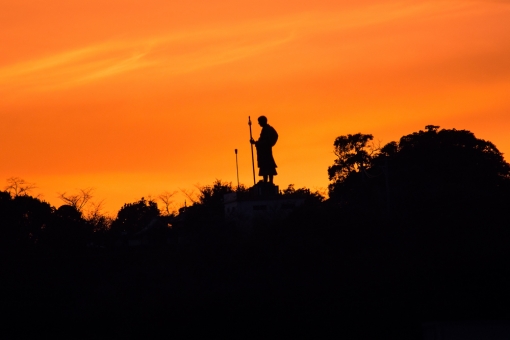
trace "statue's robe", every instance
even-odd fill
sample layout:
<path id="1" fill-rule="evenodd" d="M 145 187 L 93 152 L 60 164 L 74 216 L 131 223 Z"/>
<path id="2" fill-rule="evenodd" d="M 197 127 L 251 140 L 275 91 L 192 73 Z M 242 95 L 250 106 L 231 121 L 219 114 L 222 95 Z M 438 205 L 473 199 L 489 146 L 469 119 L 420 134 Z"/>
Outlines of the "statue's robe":
<path id="1" fill-rule="evenodd" d="M 275 129 L 268 124 L 263 127 L 262 128 L 260 136 L 258 140 L 255 144 L 257 152 L 257 164 L 259 168 L 259 176 L 273 175 L 277 175 L 276 168 L 277 166 L 273 157 L 272 148 L 276 143 L 278 139 L 278 135 Z"/>

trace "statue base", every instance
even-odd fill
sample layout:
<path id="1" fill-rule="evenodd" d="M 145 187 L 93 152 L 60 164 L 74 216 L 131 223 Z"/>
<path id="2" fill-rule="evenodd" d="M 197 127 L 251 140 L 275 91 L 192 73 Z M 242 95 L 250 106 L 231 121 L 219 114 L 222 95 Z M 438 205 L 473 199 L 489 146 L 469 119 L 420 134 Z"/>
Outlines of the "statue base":
<path id="1" fill-rule="evenodd" d="M 256 197 L 274 197 L 278 196 L 279 192 L 279 187 L 276 185 L 272 183 L 260 181 L 259 182 L 249 189 L 249 190 L 251 194 L 252 195 Z"/>

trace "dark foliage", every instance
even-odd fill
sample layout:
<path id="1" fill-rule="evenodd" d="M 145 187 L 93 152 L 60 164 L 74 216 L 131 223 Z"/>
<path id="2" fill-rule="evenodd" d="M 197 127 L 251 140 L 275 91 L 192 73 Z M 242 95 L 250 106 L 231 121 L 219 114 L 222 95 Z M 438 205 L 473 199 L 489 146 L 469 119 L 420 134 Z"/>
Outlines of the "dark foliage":
<path id="1" fill-rule="evenodd" d="M 41 237 L 41 235 L 47 227 L 51 225 L 53 221 L 53 214 L 54 210 L 49 204 L 38 199 L 27 195 L 21 195 L 12 197 L 8 192 L 0 192 L 0 220 L 2 225 L 3 239 L 6 246 L 24 247 L 37 244 Z"/>
<path id="2" fill-rule="evenodd" d="M 379 212 L 389 209 L 404 215 L 420 207 L 432 212 L 426 204 L 455 204 L 460 200 L 465 201 L 471 199 L 475 201 L 487 196 L 488 190 L 492 191 L 490 195 L 499 195 L 509 183 L 510 167 L 504 160 L 502 155 L 492 143 L 476 138 L 471 132 L 462 130 L 441 130 L 436 126 L 428 125 L 425 131 L 421 131 L 402 137 L 399 142 L 391 142 L 368 157 L 366 151 L 361 147 L 349 147 L 350 153 L 343 153 L 334 165 L 352 162 L 351 159 L 364 159 L 357 164 L 364 164 L 350 170 L 339 180 L 335 177 L 330 177 L 333 181 L 330 187 L 330 197 L 335 201 L 359 206 L 363 200 L 373 210 Z M 352 136 L 341 138 L 341 140 L 351 140 Z"/>
<path id="3" fill-rule="evenodd" d="M 397 142 L 390 142 L 372 156 L 365 169 L 353 171 L 340 183 L 332 183 L 333 194 L 328 202 L 330 214 L 329 225 L 340 245 L 343 256 L 351 258 L 357 271 L 351 276 L 366 283 L 370 276 L 374 281 L 373 290 L 394 288 L 402 303 L 405 295 L 415 300 L 413 307 L 406 302 L 405 307 L 416 314 L 416 318 L 436 320 L 507 317 L 498 298 L 508 300 L 508 294 L 503 290 L 502 282 L 509 282 L 510 273 L 506 266 L 510 259 L 510 253 L 507 245 L 510 240 L 510 219 L 507 212 L 510 205 L 510 167 L 493 143 L 476 138 L 470 131 L 449 130 L 430 125 L 425 130 L 406 135 Z"/>
<path id="4" fill-rule="evenodd" d="M 369 166 L 375 151 L 374 146 L 368 143 L 373 140 L 373 136 L 370 134 L 366 134 L 356 133 L 358 134 L 337 137 L 334 142 L 334 152 L 337 157 L 334 161 L 334 164 L 328 168 L 328 172 L 329 178 L 332 182 L 329 187 L 330 191 L 330 197 L 335 197 L 339 188 L 356 173 L 363 173 L 366 166 Z"/>
<path id="5" fill-rule="evenodd" d="M 149 225 L 150 222 L 155 218 L 160 216 L 160 212 L 157 206 L 157 203 L 151 200 L 146 200 L 142 197 L 138 202 L 130 203 L 125 204 L 119 211 L 116 219 L 112 222 L 111 231 L 117 233 L 121 232 L 134 233 L 138 232 Z"/>
<path id="6" fill-rule="evenodd" d="M 156 202 L 144 199 L 123 206 L 110 229 L 96 227 L 71 206 L 54 208 L 36 198 L 0 192 L 0 220 L 2 224 L 2 302 L 9 315 L 5 334 L 33 331 L 39 337 L 45 335 L 88 338 L 153 337 L 162 334 L 210 337 L 265 337 L 269 334 L 284 337 L 311 337 L 422 339 L 422 323 L 449 321 L 508 320 L 510 273 L 510 218 L 507 212 L 510 205 L 510 167 L 493 143 L 476 138 L 470 131 L 446 130 L 432 125 L 379 148 L 370 145 L 373 136 L 360 134 L 338 137 L 335 142 L 335 152 L 338 158 L 328 170 L 331 182 L 329 199 L 325 200 L 319 193 L 289 185 L 280 195 L 302 201 L 302 205 L 277 219 L 256 221 L 249 237 L 240 237 L 239 228 L 224 218 L 223 195 L 237 192 L 231 184 L 219 181 L 201 188 L 195 203 L 181 210 L 178 216 L 160 217 Z M 143 234 L 160 240 L 143 247 L 115 246 L 120 233 L 139 234 L 155 221 L 163 226 L 154 233 Z M 91 237 L 107 247 L 83 247 Z M 113 241 L 103 243 L 98 235 Z"/>
<path id="7" fill-rule="evenodd" d="M 216 180 L 212 185 L 199 187 L 199 194 L 196 202 L 182 211 L 182 221 L 187 230 L 186 232 L 195 232 L 199 230 L 209 231 L 223 224 L 224 220 L 224 208 L 223 204 L 224 194 L 233 193 L 237 191 L 244 192 L 247 190 L 242 186 L 236 189 L 232 185 L 232 183 L 223 182 L 220 180 Z"/>

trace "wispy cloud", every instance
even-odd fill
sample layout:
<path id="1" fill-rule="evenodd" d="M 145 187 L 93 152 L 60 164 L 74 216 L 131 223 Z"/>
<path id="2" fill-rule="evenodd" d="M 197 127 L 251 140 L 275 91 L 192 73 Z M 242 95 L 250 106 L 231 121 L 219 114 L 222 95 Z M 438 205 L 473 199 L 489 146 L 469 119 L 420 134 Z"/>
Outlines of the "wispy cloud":
<path id="1" fill-rule="evenodd" d="M 45 91 L 71 87 L 146 68 L 156 68 L 160 71 L 170 74 L 183 74 L 239 60 L 270 51 L 305 36 L 326 31 L 353 29 L 416 16 L 446 10 L 460 10 L 468 5 L 459 5 L 459 2 L 427 2 L 409 6 L 399 2 L 388 4 L 353 9 L 348 11 L 303 13 L 283 18 L 277 18 L 227 25 L 220 27 L 207 27 L 191 31 L 174 32 L 164 35 L 135 40 L 111 41 L 60 53 L 18 64 L 0 67 L 0 90 L 15 89 Z"/>

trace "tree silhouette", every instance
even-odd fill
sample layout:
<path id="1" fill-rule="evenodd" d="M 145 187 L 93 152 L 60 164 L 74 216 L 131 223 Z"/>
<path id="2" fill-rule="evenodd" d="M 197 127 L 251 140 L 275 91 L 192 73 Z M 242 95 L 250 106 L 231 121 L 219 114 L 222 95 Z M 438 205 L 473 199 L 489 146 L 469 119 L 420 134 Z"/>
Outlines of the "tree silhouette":
<path id="1" fill-rule="evenodd" d="M 110 216 L 105 215 L 102 211 L 103 207 L 103 201 L 98 202 L 100 203 L 90 202 L 91 207 L 86 214 L 85 218 L 88 223 L 93 227 L 94 232 L 103 232 L 107 231 L 110 227 L 113 220 Z"/>
<path id="2" fill-rule="evenodd" d="M 464 130 L 448 129 L 439 130 L 439 126 L 429 125 L 423 130 L 403 136 L 398 142 L 394 141 L 370 154 L 374 149 L 365 150 L 367 141 L 371 140 L 370 135 L 360 136 L 352 135 L 338 137 L 334 144 L 339 146 L 337 153 L 339 157 L 329 169 L 330 177 L 333 181 L 330 185 L 330 199 L 347 204 L 365 217 L 369 214 L 386 214 L 393 210 L 400 216 L 407 216 L 412 219 L 421 214 L 461 218 L 470 215 L 459 212 L 466 207 L 479 206 L 474 211 L 487 211 L 498 205 L 496 197 L 504 202 L 505 191 L 510 181 L 510 167 L 496 147 L 491 142 L 476 138 L 472 132 Z M 478 214 L 477 221 L 483 215 Z"/>
<path id="3" fill-rule="evenodd" d="M 510 167 L 493 143 L 476 138 L 472 132 L 429 125 L 422 131 L 411 133 L 378 149 L 371 145 L 372 136 L 360 134 L 341 136 L 335 142 L 336 161 L 328 170 L 331 197 L 326 201 L 319 193 L 290 185 L 281 191 L 282 198 L 304 198 L 304 203 L 274 223 L 256 222 L 253 233 L 247 240 L 224 216 L 224 194 L 247 191 L 218 180 L 209 185 L 198 187 L 191 204 L 176 216 L 161 216 L 170 213 L 169 204 L 172 193 L 164 193 L 166 207 L 161 211 L 154 200 L 143 198 L 120 209 L 109 231 L 91 222 L 90 215 L 77 209 L 88 204 L 80 196 L 57 209 L 21 190 L 0 191 L 0 221 L 2 228 L 0 247 L 2 252 L 4 304 L 15 324 L 16 335 L 22 327 L 32 327 L 37 335 L 53 322 L 60 327 L 67 325 L 72 335 L 84 321 L 104 333 L 104 326 L 127 335 L 142 324 L 145 333 L 153 320 L 173 320 L 187 327 L 191 319 L 209 320 L 206 316 L 215 313 L 237 320 L 252 320 L 253 311 L 279 323 L 280 328 L 300 331 L 298 322 L 308 327 L 315 321 L 329 334 L 338 327 L 327 315 L 338 315 L 351 325 L 353 337 L 358 336 L 362 325 L 371 324 L 369 338 L 381 337 L 381 330 L 406 328 L 418 332 L 425 320 L 506 318 L 508 304 L 510 219 L 507 212 L 510 205 Z M 147 246 L 134 249 L 115 247 L 119 240 L 143 240 Z M 385 214 L 387 203 L 391 203 L 392 214 Z M 94 215 L 101 219 L 100 204 Z M 401 338 L 419 338 L 412 333 Z M 210 321 L 215 327 L 223 324 Z"/>
<path id="4" fill-rule="evenodd" d="M 92 188 L 86 188 L 84 189 L 79 189 L 77 194 L 59 193 L 58 197 L 67 205 L 73 206 L 78 211 L 82 212 L 87 203 L 91 200 L 93 196 L 92 194 L 94 189 Z"/>
<path id="5" fill-rule="evenodd" d="M 209 206 L 217 206 L 222 205 L 223 201 L 223 195 L 229 193 L 236 192 L 231 182 L 227 183 L 220 180 L 216 180 L 212 185 L 203 186 L 198 188 L 199 190 L 198 201 L 197 203 L 202 205 Z"/>
<path id="6" fill-rule="evenodd" d="M 282 190 L 282 196 L 290 198 L 303 198 L 309 203 L 313 202 L 317 204 L 323 202 L 325 198 L 320 192 L 316 191 L 312 191 L 307 188 L 300 188 L 296 189 L 293 184 L 289 184 L 287 188 Z"/>
<path id="7" fill-rule="evenodd" d="M 12 246 L 21 246 L 21 247 L 33 245 L 39 242 L 41 235 L 52 222 L 52 214 L 55 209 L 47 203 L 26 194 L 19 195 L 12 198 L 8 192 L 0 192 L 0 218 L 3 226 L 4 240 Z"/>
<path id="8" fill-rule="evenodd" d="M 447 129 L 439 130 L 438 126 L 428 125 L 425 131 L 416 132 L 402 137 L 399 142 L 391 142 L 383 147 L 380 154 L 372 160 L 371 167 L 382 166 L 385 161 L 389 161 L 391 166 L 391 179 L 392 183 L 405 182 L 419 188 L 428 187 L 427 191 L 434 188 L 445 187 L 474 188 L 480 186 L 485 188 L 497 186 L 510 177 L 510 166 L 504 159 L 502 154 L 491 142 L 476 138 L 472 132 L 465 130 Z"/>
<path id="9" fill-rule="evenodd" d="M 185 209 L 182 210 L 185 227 L 189 231 L 193 230 L 194 231 L 207 229 L 211 230 L 220 225 L 224 222 L 224 212 L 223 199 L 225 194 L 237 192 L 247 192 L 246 188 L 243 185 L 235 189 L 231 182 L 222 182 L 221 180 L 217 180 L 211 185 L 201 186 L 197 186 L 199 192 L 193 200 L 193 204 Z"/>
<path id="10" fill-rule="evenodd" d="M 5 188 L 4 190 L 10 193 L 13 197 L 18 196 L 29 195 L 32 190 L 36 188 L 36 184 L 27 182 L 25 180 L 18 177 L 11 177 L 7 179 L 8 184 Z"/>
<path id="11" fill-rule="evenodd" d="M 329 181 L 333 181 L 329 184 L 330 196 L 334 195 L 334 191 L 346 181 L 353 173 L 362 172 L 370 163 L 375 154 L 378 150 L 370 143 L 373 139 L 372 134 L 366 134 L 356 133 L 358 134 L 337 137 L 334 142 L 334 154 L 338 157 L 334 160 L 334 164 L 328 168 Z"/>
<path id="12" fill-rule="evenodd" d="M 160 212 L 157 206 L 157 203 L 151 200 L 147 200 L 143 197 L 137 202 L 125 204 L 119 211 L 116 218 L 112 223 L 111 230 L 115 232 L 137 232 L 148 226 L 152 219 L 160 216 Z"/>
<path id="13" fill-rule="evenodd" d="M 83 217 L 83 214 L 73 206 L 69 205 L 63 205 L 54 211 L 52 223 L 47 226 L 42 234 L 41 243 L 46 247 L 48 251 L 63 253 L 68 255 L 77 254 L 84 251 L 87 242 L 90 238 L 93 232 L 92 228 Z"/>
<path id="14" fill-rule="evenodd" d="M 170 192 L 166 191 L 165 192 L 159 195 L 158 198 L 163 202 L 164 206 L 162 210 L 163 214 L 166 216 L 170 216 L 174 214 L 174 212 L 170 210 L 170 206 L 171 207 L 173 202 L 172 197 L 178 192 L 176 191 Z"/>

